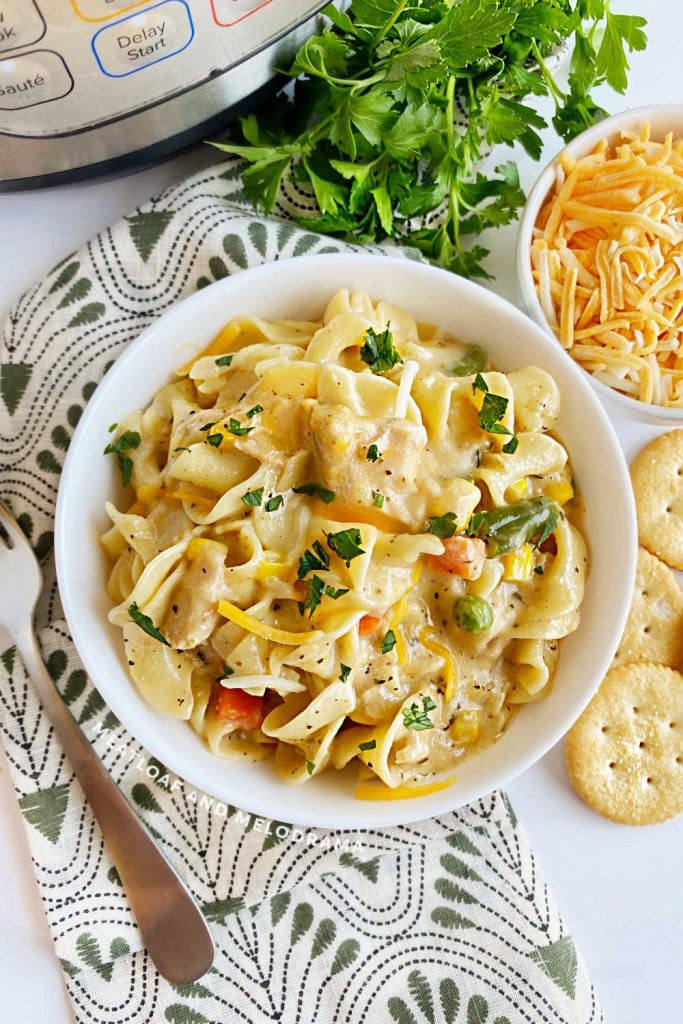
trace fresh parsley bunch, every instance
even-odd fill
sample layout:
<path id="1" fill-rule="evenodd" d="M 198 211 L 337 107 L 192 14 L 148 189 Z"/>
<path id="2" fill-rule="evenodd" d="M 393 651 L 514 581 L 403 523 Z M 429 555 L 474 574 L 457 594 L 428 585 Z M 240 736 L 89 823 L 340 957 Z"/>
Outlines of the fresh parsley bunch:
<path id="1" fill-rule="evenodd" d="M 354 0 L 346 13 L 329 4 L 323 10 L 330 24 L 302 46 L 287 74 L 297 79 L 292 94 L 282 93 L 258 112 L 240 120 L 244 144 L 217 144 L 220 149 L 246 158 L 252 164 L 243 175 L 245 192 L 256 206 L 270 213 L 287 171 L 312 188 L 321 215 L 298 220 L 311 229 L 363 242 L 392 237 L 418 248 L 429 259 L 464 275 L 489 277 L 481 262 L 488 253 L 481 245 L 464 246 L 464 238 L 479 235 L 483 229 L 512 222 L 524 200 L 514 162 L 501 164 L 492 178 L 475 172 L 476 163 L 491 144 L 519 142 L 535 160 L 542 152 L 538 130 L 547 126 L 527 98 L 550 94 L 555 102 L 554 126 L 566 140 L 607 114 L 591 100 L 590 90 L 605 81 L 620 93 L 626 88 L 627 52 L 645 48 L 644 18 L 613 13 L 607 0 Z M 573 44 L 568 92 L 560 91 L 544 61 L 553 48 L 565 42 Z"/>

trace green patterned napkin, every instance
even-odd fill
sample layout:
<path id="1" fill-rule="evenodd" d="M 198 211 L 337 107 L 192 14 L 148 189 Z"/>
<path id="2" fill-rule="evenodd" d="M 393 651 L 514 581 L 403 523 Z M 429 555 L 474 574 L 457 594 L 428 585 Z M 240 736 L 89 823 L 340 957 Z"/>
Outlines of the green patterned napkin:
<path id="1" fill-rule="evenodd" d="M 36 621 L 48 668 L 70 708 L 118 783 L 196 896 L 212 926 L 218 949 L 214 968 L 197 983 L 173 987 L 160 978 L 140 942 L 139 933 L 97 827 L 12 648 L 2 649 L 0 728 L 25 822 L 38 883 L 78 1022 L 210 1024 L 337 1024 L 394 1021 L 403 1024 L 591 1024 L 602 1020 L 590 980 L 548 892 L 507 799 L 499 792 L 459 812 L 415 825 L 361 833 L 299 829 L 258 818 L 215 801 L 172 776 L 120 726 L 80 666 L 60 609 L 51 550 L 54 504 L 64 454 L 85 405 L 110 364 L 140 331 L 177 301 L 218 278 L 265 261 L 310 252 L 342 251 L 345 245 L 301 230 L 286 219 L 304 201 L 292 191 L 271 222 L 253 217 L 240 190 L 239 164 L 219 165 L 177 185 L 70 256 L 18 303 L 5 327 L 0 356 L 0 494 L 12 506 L 41 560 L 46 582 Z"/>

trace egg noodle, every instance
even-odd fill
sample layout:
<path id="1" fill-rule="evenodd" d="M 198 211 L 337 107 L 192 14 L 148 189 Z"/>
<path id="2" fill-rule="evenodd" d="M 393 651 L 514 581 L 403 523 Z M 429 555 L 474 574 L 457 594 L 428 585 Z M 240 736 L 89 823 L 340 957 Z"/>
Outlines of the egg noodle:
<path id="1" fill-rule="evenodd" d="M 320 321 L 300 322 L 241 317 L 228 323 L 208 349 L 182 368 L 143 411 L 128 413 L 113 430 L 109 447 L 137 498 L 124 512 L 106 503 L 113 526 L 101 538 L 112 564 L 108 585 L 112 622 L 121 627 L 129 673 L 147 701 L 162 712 L 187 721 L 217 756 L 258 761 L 273 755 L 276 771 L 287 781 L 301 783 L 326 769 L 361 761 L 360 797 L 399 796 L 431 791 L 453 781 L 441 774 L 497 738 L 517 707 L 547 693 L 558 653 L 558 640 L 577 628 L 587 558 L 584 542 L 566 514 L 574 496 L 566 450 L 551 433 L 559 412 L 559 391 L 549 374 L 532 366 L 504 374 L 487 368 L 486 353 L 363 293 L 340 291 L 332 298 Z"/>

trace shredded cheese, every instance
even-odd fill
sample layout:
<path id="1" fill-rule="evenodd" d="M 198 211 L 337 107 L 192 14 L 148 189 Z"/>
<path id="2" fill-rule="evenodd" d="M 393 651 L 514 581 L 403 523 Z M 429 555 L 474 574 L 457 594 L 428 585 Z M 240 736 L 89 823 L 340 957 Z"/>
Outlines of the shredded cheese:
<path id="1" fill-rule="evenodd" d="M 447 788 L 455 782 L 455 775 L 444 780 L 418 786 L 401 786 L 390 788 L 383 784 L 358 784 L 354 795 L 356 799 L 365 800 L 390 800 L 409 799 L 415 797 L 422 797 Z"/>
<path id="2" fill-rule="evenodd" d="M 403 632 L 400 628 L 400 624 L 405 616 L 407 610 L 409 594 L 418 583 L 423 571 L 423 564 L 421 560 L 416 563 L 412 572 L 410 584 L 402 596 L 396 604 L 391 618 L 389 624 L 389 630 L 393 631 L 396 639 L 396 648 L 399 664 L 406 664 L 408 660 L 408 655 Z"/>
<path id="3" fill-rule="evenodd" d="M 638 133 L 624 132 L 618 145 L 611 146 L 603 139 L 591 154 L 576 160 L 563 153 L 557 163 L 555 185 L 537 219 L 531 250 L 531 266 L 541 309 L 565 349 L 600 380 L 623 393 L 659 405 L 683 407 L 683 393 L 677 374 L 683 366 L 683 143 L 669 132 L 661 142 L 652 141 L 648 122 Z"/>
<path id="4" fill-rule="evenodd" d="M 453 700 L 455 693 L 455 688 L 457 680 L 457 666 L 452 654 L 448 647 L 433 638 L 438 631 L 432 626 L 425 626 L 420 630 L 419 638 L 424 647 L 441 657 L 444 661 L 445 699 L 447 703 Z"/>
<path id="5" fill-rule="evenodd" d="M 249 632 L 275 643 L 290 646 L 296 646 L 319 640 L 324 634 L 319 630 L 297 633 L 287 631 L 260 621 L 225 599 L 219 601 L 217 609 L 218 613 Z"/>

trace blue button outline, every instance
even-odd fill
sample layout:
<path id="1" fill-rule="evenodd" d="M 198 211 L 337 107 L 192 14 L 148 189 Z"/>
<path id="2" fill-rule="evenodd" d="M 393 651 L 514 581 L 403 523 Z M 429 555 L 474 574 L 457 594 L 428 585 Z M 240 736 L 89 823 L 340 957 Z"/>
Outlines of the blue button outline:
<path id="1" fill-rule="evenodd" d="M 172 57 L 184 51 L 194 39 L 195 29 L 190 8 L 186 0 L 161 0 L 161 2 L 146 8 L 136 10 L 134 14 L 130 14 L 114 22 L 110 22 L 96 32 L 91 41 L 91 48 L 101 72 L 108 77 L 127 77 Z M 180 3 L 185 7 L 191 30 L 191 34 L 186 44 L 178 50 L 161 57 L 142 66 L 120 74 L 116 74 L 106 70 L 101 61 L 95 45 L 98 36 L 104 32 L 108 31 L 116 26 L 130 21 L 132 17 L 147 13 L 159 7 L 164 6 L 171 2 Z"/>

